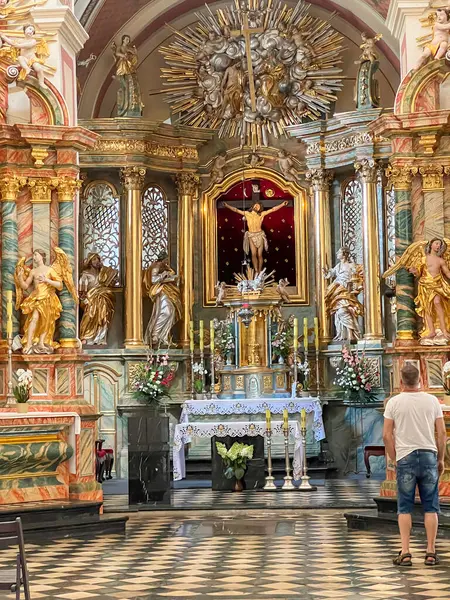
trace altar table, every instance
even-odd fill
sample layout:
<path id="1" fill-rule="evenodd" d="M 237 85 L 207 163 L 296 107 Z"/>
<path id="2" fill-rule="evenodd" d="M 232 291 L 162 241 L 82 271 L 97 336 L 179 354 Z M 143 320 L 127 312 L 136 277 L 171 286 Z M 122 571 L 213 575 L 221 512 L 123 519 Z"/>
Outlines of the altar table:
<path id="1" fill-rule="evenodd" d="M 182 480 L 185 476 L 185 459 L 184 448 L 185 444 L 189 443 L 192 437 L 201 437 L 206 438 L 231 436 L 231 437 L 254 436 L 260 435 L 266 438 L 266 421 L 260 421 L 250 422 L 242 421 L 219 421 L 215 422 L 200 422 L 180 423 L 175 426 L 174 434 L 173 461 L 173 469 L 174 481 Z M 303 463 L 303 450 L 299 421 L 289 421 L 289 434 L 294 436 L 295 442 L 294 447 L 293 470 L 293 477 L 297 480 L 301 478 Z M 283 421 L 272 421 L 271 425 L 272 433 L 272 437 L 283 435 Z"/>

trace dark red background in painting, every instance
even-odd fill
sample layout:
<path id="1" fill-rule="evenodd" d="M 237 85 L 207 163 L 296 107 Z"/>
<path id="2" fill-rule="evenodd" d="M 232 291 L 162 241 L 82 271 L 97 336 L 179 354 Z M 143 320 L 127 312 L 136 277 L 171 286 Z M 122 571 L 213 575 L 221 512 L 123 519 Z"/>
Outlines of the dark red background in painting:
<path id="1" fill-rule="evenodd" d="M 219 197 L 217 205 L 217 213 L 218 235 L 217 243 L 218 251 L 218 279 L 229 284 L 235 284 L 233 274 L 243 272 L 242 262 L 244 258 L 243 243 L 244 233 L 247 229 L 242 216 L 229 210 L 223 206 L 223 200 L 240 210 L 248 210 L 253 203 L 252 196 L 252 183 L 259 181 L 260 189 L 260 199 L 264 210 L 270 209 L 284 200 L 289 200 L 289 205 L 265 217 L 262 227 L 266 234 L 269 246 L 269 251 L 264 253 L 264 264 L 267 272 L 275 270 L 275 279 L 287 278 L 292 286 L 296 286 L 295 261 L 294 205 L 292 196 L 283 191 L 270 181 L 262 179 L 260 180 L 247 181 L 235 185 Z M 275 193 L 270 199 L 267 195 L 267 190 L 271 190 Z"/>

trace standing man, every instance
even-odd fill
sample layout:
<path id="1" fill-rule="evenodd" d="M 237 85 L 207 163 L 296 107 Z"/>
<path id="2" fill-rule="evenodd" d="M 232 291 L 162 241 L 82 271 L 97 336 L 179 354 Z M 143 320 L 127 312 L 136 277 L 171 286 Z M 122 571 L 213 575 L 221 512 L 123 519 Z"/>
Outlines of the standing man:
<path id="1" fill-rule="evenodd" d="M 394 564 L 400 566 L 412 566 L 411 555 L 409 547 L 412 522 L 411 514 L 414 506 L 416 486 L 418 486 L 421 501 L 425 515 L 425 526 L 427 538 L 427 550 L 425 558 L 425 565 L 434 566 L 439 563 L 435 548 L 438 525 L 439 502 L 438 489 L 439 476 L 444 472 L 444 457 L 446 442 L 446 432 L 442 408 L 437 398 L 420 390 L 420 373 L 414 365 L 407 363 L 401 371 L 402 393 L 390 399 L 385 407 L 383 437 L 388 456 L 397 464 L 397 487 L 398 521 L 402 545 L 402 549 L 394 560 Z"/>

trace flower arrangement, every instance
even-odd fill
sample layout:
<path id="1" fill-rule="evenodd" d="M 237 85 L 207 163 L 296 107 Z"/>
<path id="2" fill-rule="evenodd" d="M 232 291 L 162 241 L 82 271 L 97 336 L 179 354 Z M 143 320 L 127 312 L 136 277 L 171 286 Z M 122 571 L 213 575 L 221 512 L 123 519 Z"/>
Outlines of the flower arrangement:
<path id="1" fill-rule="evenodd" d="M 272 342 L 272 349 L 274 357 L 277 358 L 281 357 L 285 360 L 291 352 L 293 345 L 293 328 L 287 323 L 282 327 L 280 327 L 273 337 Z"/>
<path id="2" fill-rule="evenodd" d="M 220 354 L 222 358 L 224 358 L 235 350 L 235 339 L 232 322 L 228 319 L 222 320 L 215 319 L 213 323 L 215 332 L 215 347 L 216 353 Z"/>
<path id="3" fill-rule="evenodd" d="M 131 375 L 131 386 L 134 398 L 145 402 L 150 405 L 158 405 L 161 399 L 165 397 L 171 398 L 168 391 L 175 377 L 176 366 L 168 364 L 168 355 L 160 356 L 151 356 L 147 361 L 136 364 Z"/>
<path id="4" fill-rule="evenodd" d="M 377 381 L 378 374 L 372 371 L 364 353 L 360 356 L 357 350 L 353 351 L 346 346 L 343 346 L 341 354 L 341 365 L 336 368 L 336 378 L 333 383 L 338 386 L 344 391 L 344 395 L 354 402 L 370 402 L 376 400 L 376 396 L 373 391 Z"/>
<path id="5" fill-rule="evenodd" d="M 207 369 L 200 363 L 195 363 L 192 365 L 192 369 L 194 376 L 194 388 L 195 392 L 200 394 L 204 392 L 204 378 L 208 373 Z"/>
<path id="6" fill-rule="evenodd" d="M 247 460 L 253 459 L 254 446 L 236 442 L 235 442 L 228 451 L 224 443 L 216 441 L 216 445 L 217 451 L 223 460 L 224 466 L 224 474 L 227 479 L 235 478 L 237 483 L 241 482 L 247 467 Z M 243 489 L 240 485 L 238 489 Z"/>
<path id="7" fill-rule="evenodd" d="M 16 373 L 17 379 L 17 385 L 13 389 L 14 396 L 18 404 L 22 404 L 28 402 L 30 394 L 32 388 L 32 384 L 33 376 L 31 370 L 18 369 Z"/>
<path id="8" fill-rule="evenodd" d="M 297 364 L 298 376 L 299 381 L 302 390 L 306 391 L 310 389 L 309 386 L 310 377 L 311 369 L 307 357 L 306 355 L 303 363 L 300 359 Z"/>

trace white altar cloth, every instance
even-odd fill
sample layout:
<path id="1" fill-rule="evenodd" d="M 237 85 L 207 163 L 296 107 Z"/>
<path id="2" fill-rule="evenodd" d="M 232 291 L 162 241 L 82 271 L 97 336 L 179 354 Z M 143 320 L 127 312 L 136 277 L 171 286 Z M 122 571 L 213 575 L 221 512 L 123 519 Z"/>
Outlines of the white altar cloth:
<path id="1" fill-rule="evenodd" d="M 180 423 L 189 423 L 189 416 L 207 416 L 211 417 L 217 415 L 243 415 L 264 414 L 268 408 L 272 414 L 283 414 L 285 408 L 289 414 L 300 413 L 303 408 L 308 413 L 313 413 L 313 432 L 315 440 L 319 441 L 325 438 L 325 432 L 322 415 L 322 407 L 318 398 L 310 397 L 306 397 L 302 399 L 278 398 L 245 399 L 239 400 L 234 399 L 224 400 L 220 399 L 200 400 L 192 400 L 184 402 L 180 419 Z"/>
<path id="2" fill-rule="evenodd" d="M 69 472 L 73 474 L 77 473 L 76 467 L 77 459 L 77 455 L 76 436 L 81 434 L 81 419 L 79 414 L 74 412 L 65 412 L 33 411 L 25 413 L 11 412 L 0 412 L 0 420 L 27 419 L 55 418 L 53 417 L 62 418 L 69 417 L 75 419 L 70 423 L 66 423 L 69 427 L 68 438 L 68 443 L 73 449 L 73 456 L 68 460 Z"/>
<path id="3" fill-rule="evenodd" d="M 173 469 L 174 481 L 182 480 L 186 474 L 185 463 L 184 445 L 190 442 L 192 437 L 224 437 L 229 436 L 233 437 L 252 436 L 266 436 L 266 421 L 249 422 L 243 421 L 241 422 L 225 421 L 223 422 L 202 422 L 180 423 L 175 426 L 174 435 L 173 462 Z M 289 433 L 295 437 L 293 468 L 293 477 L 297 480 L 301 478 L 303 463 L 303 449 L 299 424 L 297 421 L 289 421 Z M 272 436 L 283 435 L 283 421 L 271 421 Z"/>

